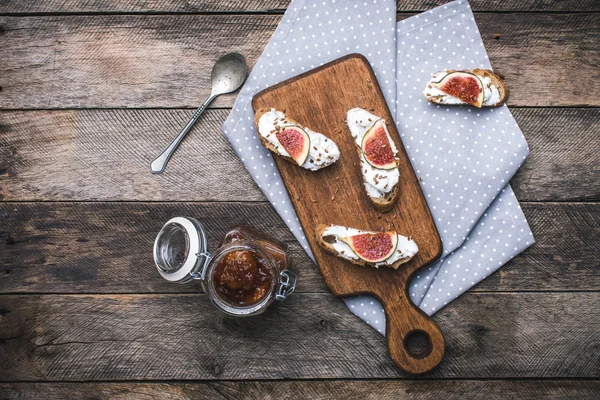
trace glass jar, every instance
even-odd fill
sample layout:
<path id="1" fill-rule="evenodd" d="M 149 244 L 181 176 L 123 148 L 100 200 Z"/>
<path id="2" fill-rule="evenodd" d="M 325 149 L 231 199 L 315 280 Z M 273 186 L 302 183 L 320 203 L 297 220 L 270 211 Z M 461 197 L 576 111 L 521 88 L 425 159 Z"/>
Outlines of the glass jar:
<path id="1" fill-rule="evenodd" d="M 210 301 L 220 310 L 230 315 L 239 316 L 247 316 L 260 314 L 275 300 L 282 301 L 295 290 L 296 275 L 288 269 L 290 262 L 285 244 L 266 236 L 247 226 L 236 226 L 227 233 L 214 253 L 209 253 L 207 236 L 202 224 L 194 218 L 176 217 L 168 221 L 158 234 L 154 244 L 154 258 L 159 274 L 168 281 L 180 283 L 187 283 L 195 279 L 199 279 Z"/>

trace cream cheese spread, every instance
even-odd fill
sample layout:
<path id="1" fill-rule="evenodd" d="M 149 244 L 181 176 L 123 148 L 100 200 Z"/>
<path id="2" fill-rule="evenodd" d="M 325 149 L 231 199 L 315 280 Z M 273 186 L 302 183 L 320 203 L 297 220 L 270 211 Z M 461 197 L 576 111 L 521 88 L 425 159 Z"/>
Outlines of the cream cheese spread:
<path id="1" fill-rule="evenodd" d="M 321 133 L 315 132 L 303 126 L 302 127 L 309 136 L 311 142 L 308 156 L 302 167 L 314 171 L 325 167 L 334 163 L 339 159 L 340 153 L 338 148 L 335 142 Z M 287 119 L 283 112 L 272 109 L 260 117 L 258 124 L 258 128 L 259 134 L 267 140 L 277 150 L 280 155 L 289 157 L 289 154 L 276 137 L 277 127 L 282 128 L 286 126 L 292 125 Z"/>
<path id="2" fill-rule="evenodd" d="M 423 92 L 426 98 L 441 96 L 435 102 L 440 104 L 459 105 L 467 104 L 458 98 L 450 95 L 435 87 L 432 83 L 441 81 L 449 72 L 442 71 L 434 74 L 427 84 Z M 497 87 L 493 85 L 490 78 L 477 75 L 483 85 L 484 91 L 484 97 L 483 106 L 488 106 L 497 104 L 500 100 L 500 93 Z"/>
<path id="3" fill-rule="evenodd" d="M 361 150 L 361 168 L 366 189 L 369 196 L 375 198 L 379 198 L 392 191 L 397 184 L 399 179 L 399 169 L 395 168 L 387 170 L 375 168 L 367 162 Z M 362 149 L 362 141 L 364 136 L 371 127 L 381 118 L 376 116 L 361 108 L 355 108 L 347 111 L 347 123 L 351 133 L 358 147 Z M 384 123 L 384 127 L 391 147 L 395 157 L 398 151 L 393 142 Z"/>
<path id="4" fill-rule="evenodd" d="M 335 236 L 335 242 L 327 242 L 336 250 L 340 257 L 350 260 L 356 260 L 360 259 L 359 257 L 348 244 L 338 239 L 344 237 L 352 236 L 365 233 L 372 233 L 370 232 L 357 230 L 357 229 L 334 225 L 332 225 L 323 230 L 321 236 Z M 376 267 L 383 266 L 389 266 L 399 260 L 412 257 L 418 252 L 418 248 L 415 242 L 407 237 L 398 234 L 398 242 L 396 250 L 389 258 L 384 261 L 375 264 Z"/>

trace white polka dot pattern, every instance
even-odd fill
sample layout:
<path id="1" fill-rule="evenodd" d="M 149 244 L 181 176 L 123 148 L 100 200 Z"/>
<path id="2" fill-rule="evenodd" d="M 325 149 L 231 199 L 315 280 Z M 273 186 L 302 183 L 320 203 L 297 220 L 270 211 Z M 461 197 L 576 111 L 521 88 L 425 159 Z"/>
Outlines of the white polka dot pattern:
<path id="1" fill-rule="evenodd" d="M 428 103 L 421 92 L 433 72 L 449 68 L 491 68 L 468 2 L 459 0 L 396 23 L 394 0 L 346 1 L 293 0 L 249 77 L 223 127 L 223 131 L 253 178 L 307 252 L 312 255 L 271 156 L 260 144 L 253 126 L 252 96 L 262 89 L 350 53 L 361 53 L 369 60 L 393 114 L 417 176 L 422 177 L 422 187 L 443 241 L 445 258 L 422 271 L 412 280 L 410 291 L 412 300 L 430 315 L 481 280 L 532 243 L 533 237 L 508 182 L 528 154 L 528 148 L 522 134 L 506 106 L 481 110 L 469 107 L 447 107 Z M 344 300 L 352 312 L 383 334 L 385 329 L 385 316 L 380 304 L 371 296 L 357 296 Z"/>
<path id="2" fill-rule="evenodd" d="M 432 282 L 428 287 L 427 291 L 418 298 L 416 292 L 410 289 L 411 297 L 415 303 L 419 303 L 421 309 L 431 315 L 493 272 L 531 245 L 534 241 L 533 236 L 512 189 L 507 185 L 488 208 L 460 247 L 432 266 L 436 273 L 432 274 Z M 419 279 L 415 279 L 411 282 L 412 286 L 421 284 Z"/>
<path id="3" fill-rule="evenodd" d="M 443 243 L 445 256 L 460 246 L 483 213 L 509 181 L 528 154 L 528 146 L 519 128 L 506 106 L 480 109 L 468 106 L 447 106 L 430 103 L 424 98 L 423 89 L 433 73 L 447 69 L 481 68 L 490 69 L 490 64 L 471 12 L 467 2 L 458 1 L 399 22 L 398 26 L 396 122 L 401 136 L 416 173 L 421 179 L 422 188 L 433 215 Z"/>

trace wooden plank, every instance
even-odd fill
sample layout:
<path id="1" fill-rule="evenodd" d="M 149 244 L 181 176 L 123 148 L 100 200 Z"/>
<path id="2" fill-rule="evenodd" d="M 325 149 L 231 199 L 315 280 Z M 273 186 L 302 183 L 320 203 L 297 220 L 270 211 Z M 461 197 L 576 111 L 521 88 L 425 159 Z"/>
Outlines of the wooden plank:
<path id="1" fill-rule="evenodd" d="M 600 114 L 600 109 L 517 109 L 512 112 L 527 140 L 531 151 L 530 156 L 514 177 L 511 183 L 519 199 L 533 201 L 600 201 L 600 179 L 588 179 L 593 176 L 600 177 Z"/>
<path id="2" fill-rule="evenodd" d="M 164 295 L 54 295 L 32 296 L 8 295 L 0 296 L 1 323 L 0 328 L 0 381 L 47 380 L 89 381 L 100 380 L 163 380 L 331 378 L 380 378 L 403 377 L 388 356 L 384 337 L 351 314 L 340 300 L 329 294 L 297 294 L 257 318 L 237 319 L 220 314 L 202 294 Z M 600 335 L 600 293 L 537 293 L 465 294 L 434 317 L 446 335 L 447 349 L 445 358 L 437 369 L 425 378 L 585 378 L 598 378 L 600 371 Z"/>
<path id="3" fill-rule="evenodd" d="M 73 200 L 203 200 L 230 201 L 243 200 L 252 201 L 265 199 L 222 134 L 220 127 L 228 114 L 227 110 L 208 110 L 172 157 L 164 174 L 156 175 L 150 174 L 150 162 L 165 149 L 191 116 L 192 111 L 149 110 L 140 111 L 111 110 L 107 111 L 44 111 L 33 113 L 3 113 L 0 125 L 0 200 L 66 199 Z"/>
<path id="4" fill-rule="evenodd" d="M 66 111 L 0 111 L 0 200 L 9 201 L 115 200 L 240 201 L 259 201 L 265 199 L 220 131 L 229 110 L 208 110 L 171 160 L 165 173 L 157 176 L 149 174 L 149 163 L 170 141 L 193 112 L 189 110 L 70 110 Z M 514 109 L 513 113 L 531 146 L 531 155 L 512 182 L 520 200 L 527 201 L 600 201 L 600 181 L 588 179 L 600 173 L 600 109 Z"/>
<path id="5" fill-rule="evenodd" d="M 251 400 L 262 398 L 286 400 L 325 400 L 333 398 L 342 398 L 348 400 L 369 400 L 399 398 L 405 399 L 424 400 L 443 398 L 447 400 L 458 400 L 466 398 L 477 400 L 527 399 L 534 400 L 542 398 L 552 400 L 595 399 L 600 391 L 600 382 L 596 380 L 385 380 L 350 381 L 333 380 L 335 381 L 290 381 L 276 382 L 262 381 L 254 382 L 250 381 L 238 382 L 234 381 L 179 383 L 10 383 L 0 384 L 0 395 L 10 398 L 60 400 L 67 398 L 122 399 L 155 399 L 158 392 L 164 400 L 200 399 Z"/>
<path id="6" fill-rule="evenodd" d="M 4 0 L 0 5 L 0 13 L 18 13 L 22 14 L 39 13 L 170 13 L 202 13 L 225 12 L 274 12 L 283 13 L 288 6 L 291 0 L 188 0 L 184 2 L 173 0 L 140 0 L 133 2 L 125 0 L 113 0 L 109 1 L 103 0 L 83 1 L 79 0 L 55 1 L 29 1 L 25 3 L 17 0 Z M 419 3 L 419 0 L 410 0 L 411 3 Z M 593 5 L 589 4 L 590 9 L 593 9 Z M 575 3 L 573 7 L 579 7 Z"/>
<path id="7" fill-rule="evenodd" d="M 4 0 L 0 5 L 0 13 L 80 13 L 97 12 L 147 13 L 158 12 L 193 13 L 216 12 L 283 12 L 288 6 L 291 0 L 189 0 L 185 2 L 174 0 L 164 0 L 160 1 L 140 0 L 134 2 L 123 0 L 116 1 L 96 0 L 91 1 L 71 0 L 29 1 L 25 2 L 17 0 Z M 591 12 L 600 10 L 598 3 L 592 0 L 537 1 L 533 0 L 470 0 L 471 7 L 476 11 L 566 11 L 570 12 L 581 11 Z M 447 0 L 397 0 L 397 7 L 399 11 L 416 11 L 427 10 L 447 2 Z"/>
<path id="8" fill-rule="evenodd" d="M 133 15 L 0 17 L 3 45 L 3 56 L 0 60 L 1 87 L 0 108 L 169 107 L 195 107 L 209 94 L 209 71 L 216 58 L 228 51 L 238 51 L 244 54 L 252 67 L 282 17 L 279 15 L 219 15 Z M 595 45 L 600 39 L 600 14 L 482 13 L 477 19 L 493 65 L 498 73 L 505 76 L 511 93 L 508 100 L 509 105 L 550 106 L 600 105 L 600 99 L 594 94 L 600 91 L 598 68 L 600 57 Z M 229 95 L 216 100 L 213 106 L 231 106 L 235 96 Z M 403 19 L 411 14 L 400 14 Z"/>
<path id="9" fill-rule="evenodd" d="M 532 230 L 537 243 L 478 285 L 474 290 L 484 291 L 491 290 L 597 290 L 600 286 L 600 276 L 598 256 L 600 252 L 600 204 L 528 203 L 521 205 Z"/>
<path id="10" fill-rule="evenodd" d="M 324 285 L 313 264 L 297 243 L 288 229 L 268 203 L 58 203 L 18 204 L 0 203 L 2 269 L 0 275 L 1 291 L 52 292 L 143 292 L 201 292 L 200 284 L 179 285 L 170 283 L 161 278 L 155 270 L 151 248 L 157 233 L 165 222 L 176 215 L 192 216 L 201 220 L 210 236 L 210 248 L 214 250 L 226 232 L 236 224 L 245 223 L 290 244 L 293 261 L 300 274 L 298 291 L 312 291 L 316 287 L 325 292 Z"/>
<path id="11" fill-rule="evenodd" d="M 0 293 L 129 293 L 146 292 L 194 293 L 201 291 L 200 284 L 176 285 L 164 281 L 154 270 L 151 247 L 156 234 L 164 222 L 173 216 L 186 215 L 198 217 L 205 225 L 211 238 L 210 244 L 213 251 L 224 233 L 236 223 L 245 222 L 287 242 L 290 247 L 293 266 L 299 273 L 298 292 L 329 292 L 318 270 L 268 203 L 216 203 L 212 204 L 168 203 L 0 203 Z M 600 252 L 600 204 L 533 204 L 523 204 L 524 211 L 533 229 L 537 243 L 480 284 L 475 290 L 484 291 L 543 290 L 597 290 L 600 286 L 600 273 L 597 256 Z"/>

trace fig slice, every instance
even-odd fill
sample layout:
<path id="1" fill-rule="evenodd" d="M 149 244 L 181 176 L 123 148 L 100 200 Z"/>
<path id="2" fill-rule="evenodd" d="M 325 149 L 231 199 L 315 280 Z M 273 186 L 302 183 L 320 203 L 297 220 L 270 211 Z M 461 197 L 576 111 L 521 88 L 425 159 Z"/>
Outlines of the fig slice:
<path id="1" fill-rule="evenodd" d="M 304 129 L 295 125 L 290 125 L 285 127 L 276 133 L 276 137 L 290 157 L 300 166 L 304 164 L 309 154 L 310 148 L 310 137 Z"/>
<path id="2" fill-rule="evenodd" d="M 367 162 L 375 168 L 387 170 L 396 168 L 396 161 L 385 126 L 385 122 L 381 119 L 379 119 L 369 129 L 364 136 L 361 145 L 362 151 Z"/>
<path id="3" fill-rule="evenodd" d="M 392 256 L 397 247 L 398 241 L 398 236 L 396 232 L 378 232 L 374 233 L 366 233 L 345 237 L 341 237 L 338 239 L 348 244 L 358 257 L 367 262 L 372 263 L 376 263 L 384 261 Z"/>
<path id="4" fill-rule="evenodd" d="M 467 72 L 455 71 L 457 72 L 451 72 L 446 75 L 438 82 L 433 82 L 433 85 L 440 90 L 449 95 L 455 97 L 468 104 L 481 108 L 484 100 L 484 95 L 483 84 L 481 80 L 477 75 Z"/>

